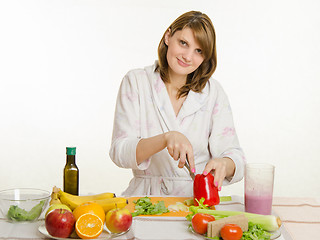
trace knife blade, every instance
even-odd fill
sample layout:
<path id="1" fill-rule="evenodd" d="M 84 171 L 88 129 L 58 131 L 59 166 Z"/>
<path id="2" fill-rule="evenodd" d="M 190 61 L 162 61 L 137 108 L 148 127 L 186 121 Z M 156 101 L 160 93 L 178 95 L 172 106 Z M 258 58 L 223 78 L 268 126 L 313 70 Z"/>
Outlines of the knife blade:
<path id="1" fill-rule="evenodd" d="M 195 178 L 195 174 L 191 171 L 188 158 L 187 158 L 185 163 L 185 167 L 186 167 L 188 171 L 190 176 L 192 179 L 193 181 Z"/>

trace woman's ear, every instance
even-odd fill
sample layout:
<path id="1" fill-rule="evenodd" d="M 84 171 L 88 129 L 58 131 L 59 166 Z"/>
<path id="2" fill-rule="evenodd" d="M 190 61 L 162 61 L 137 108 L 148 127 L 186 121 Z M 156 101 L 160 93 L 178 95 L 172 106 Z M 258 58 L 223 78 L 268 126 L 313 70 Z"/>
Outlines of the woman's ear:
<path id="1" fill-rule="evenodd" d="M 165 34 L 165 36 L 164 41 L 167 46 L 168 46 L 169 40 L 171 36 L 171 29 L 169 28 Z"/>

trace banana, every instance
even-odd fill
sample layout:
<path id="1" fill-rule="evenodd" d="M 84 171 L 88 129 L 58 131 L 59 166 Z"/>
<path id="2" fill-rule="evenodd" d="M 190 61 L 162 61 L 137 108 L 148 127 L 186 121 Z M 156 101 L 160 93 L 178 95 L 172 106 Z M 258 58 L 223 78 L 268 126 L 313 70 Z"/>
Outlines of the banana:
<path id="1" fill-rule="evenodd" d="M 58 192 L 61 190 L 55 186 L 54 185 L 51 195 L 51 201 L 50 199 L 49 205 L 56 204 L 61 204 L 61 201 L 60 201 Z"/>
<path id="2" fill-rule="evenodd" d="M 120 197 L 116 197 L 114 198 L 104 199 L 96 200 L 92 201 L 96 203 L 97 203 L 102 206 L 105 212 L 107 212 L 112 209 L 117 208 L 122 209 L 120 208 L 124 208 L 128 203 L 128 200 L 126 198 Z"/>
<path id="3" fill-rule="evenodd" d="M 60 190 L 58 195 L 61 202 L 62 203 L 68 206 L 73 210 L 78 206 L 83 203 L 93 201 L 102 200 L 113 199 L 115 198 L 115 194 L 114 193 L 110 193 L 108 192 L 94 195 L 78 196 L 67 193 L 61 190 Z"/>
<path id="4" fill-rule="evenodd" d="M 52 197 L 49 203 L 49 205 L 57 204 L 61 204 L 61 201 L 60 200 L 57 196 L 53 198 Z"/>

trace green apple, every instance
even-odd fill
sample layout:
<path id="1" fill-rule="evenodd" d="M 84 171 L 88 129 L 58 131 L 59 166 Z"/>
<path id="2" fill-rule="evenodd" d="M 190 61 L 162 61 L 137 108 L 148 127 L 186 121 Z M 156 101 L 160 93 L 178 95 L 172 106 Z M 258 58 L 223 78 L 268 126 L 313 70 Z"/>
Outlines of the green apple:
<path id="1" fill-rule="evenodd" d="M 46 217 L 48 214 L 48 213 L 56 209 L 64 209 L 69 211 L 72 212 L 72 211 L 67 205 L 60 203 L 56 203 L 51 205 L 50 205 L 45 215 Z"/>

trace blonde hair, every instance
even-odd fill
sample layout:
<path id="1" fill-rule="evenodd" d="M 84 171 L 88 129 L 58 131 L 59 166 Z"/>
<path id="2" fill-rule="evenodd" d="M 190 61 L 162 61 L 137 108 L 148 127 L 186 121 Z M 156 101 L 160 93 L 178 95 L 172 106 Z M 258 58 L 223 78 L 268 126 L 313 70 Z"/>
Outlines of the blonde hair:
<path id="1" fill-rule="evenodd" d="M 207 82 L 214 72 L 216 68 L 217 63 L 216 48 L 216 42 L 215 31 L 212 23 L 209 17 L 205 14 L 198 11 L 191 11 L 183 14 L 174 21 L 168 28 L 165 32 L 159 44 L 158 49 L 158 56 L 159 60 L 158 65 L 156 69 L 160 74 L 161 77 L 164 82 L 170 82 L 168 71 L 167 53 L 168 47 L 165 43 L 165 35 L 169 30 L 172 37 L 176 31 L 182 30 L 185 28 L 189 28 L 193 31 L 195 38 L 199 44 L 201 48 L 204 57 L 204 61 L 202 63 L 195 71 L 191 73 L 187 76 L 187 80 L 185 85 L 179 89 L 177 98 L 179 98 L 187 95 L 190 90 L 197 92 L 201 92 L 204 88 Z"/>

